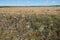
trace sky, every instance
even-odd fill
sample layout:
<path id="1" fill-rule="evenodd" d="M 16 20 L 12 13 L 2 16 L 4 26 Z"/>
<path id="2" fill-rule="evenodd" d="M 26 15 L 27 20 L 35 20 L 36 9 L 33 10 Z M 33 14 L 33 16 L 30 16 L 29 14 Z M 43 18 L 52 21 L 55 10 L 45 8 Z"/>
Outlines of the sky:
<path id="1" fill-rule="evenodd" d="M 0 0 L 0 6 L 43 6 L 56 5 L 60 5 L 60 0 Z"/>

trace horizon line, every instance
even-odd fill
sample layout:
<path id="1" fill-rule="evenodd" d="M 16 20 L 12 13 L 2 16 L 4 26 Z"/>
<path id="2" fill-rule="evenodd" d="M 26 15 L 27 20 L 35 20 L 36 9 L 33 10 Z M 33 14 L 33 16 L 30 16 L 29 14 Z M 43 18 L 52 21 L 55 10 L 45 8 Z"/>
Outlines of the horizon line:
<path id="1" fill-rule="evenodd" d="M 31 6 L 60 6 L 60 5 L 30 5 Z M 10 5 L 4 6 L 6 5 L 3 6 L 8 7 L 13 6 L 11 7 L 15 6 L 17 5 L 12 5 L 14 6 Z M 18 6 L 20 6 L 19 4 Z M 24 5 L 23 4 L 23 6 L 24 6 Z M 1 7 L 1 6 L 0 5 L 0 7 Z M 29 6 L 29 5 L 28 5 L 28 6 Z"/>

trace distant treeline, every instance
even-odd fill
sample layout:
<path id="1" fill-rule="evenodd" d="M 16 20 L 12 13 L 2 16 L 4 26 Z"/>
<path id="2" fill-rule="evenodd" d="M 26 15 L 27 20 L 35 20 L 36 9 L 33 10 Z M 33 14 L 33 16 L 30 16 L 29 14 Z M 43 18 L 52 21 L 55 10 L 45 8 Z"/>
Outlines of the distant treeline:
<path id="1" fill-rule="evenodd" d="M 49 6 L 0 6 L 0 8 L 12 7 L 60 7 L 60 5 L 53 5 Z"/>

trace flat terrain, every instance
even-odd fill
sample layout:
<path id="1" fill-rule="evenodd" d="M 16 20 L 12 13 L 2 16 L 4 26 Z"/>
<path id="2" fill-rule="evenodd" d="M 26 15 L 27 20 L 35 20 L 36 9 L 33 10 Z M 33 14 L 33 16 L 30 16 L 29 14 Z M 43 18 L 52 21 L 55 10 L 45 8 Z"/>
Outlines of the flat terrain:
<path id="1" fill-rule="evenodd" d="M 0 40 L 60 40 L 60 7 L 55 7 L 57 6 L 53 7 L 0 7 Z M 38 14 L 38 15 L 37 16 L 37 14 Z"/>
<path id="2" fill-rule="evenodd" d="M 60 7 L 4 7 L 6 8 L 3 7 L 1 8 L 0 9 L 0 13 L 10 13 L 11 15 L 11 13 L 24 14 L 59 14 L 60 12 Z"/>

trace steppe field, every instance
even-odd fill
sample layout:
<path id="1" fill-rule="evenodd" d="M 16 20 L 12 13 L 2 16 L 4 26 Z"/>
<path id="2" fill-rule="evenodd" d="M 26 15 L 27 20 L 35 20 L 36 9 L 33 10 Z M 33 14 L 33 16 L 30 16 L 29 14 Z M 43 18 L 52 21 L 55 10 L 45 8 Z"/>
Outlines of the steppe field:
<path id="1" fill-rule="evenodd" d="M 37 7 L 31 6 L 33 7 L 0 7 L 0 13 L 12 13 L 16 14 L 14 13 L 19 14 L 59 14 L 60 8 L 59 6 L 55 7 L 56 6 L 48 7 L 50 6 L 46 7 Z"/>
<path id="2" fill-rule="evenodd" d="M 0 40 L 60 40 L 60 6 L 35 6 L 37 7 L 33 6 L 27 7 L 28 6 L 24 7 L 20 6 L 22 7 L 0 7 Z"/>

